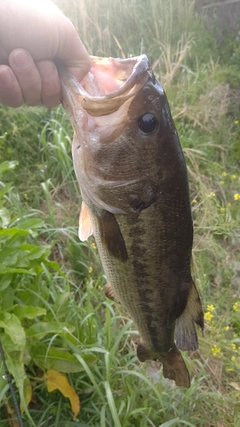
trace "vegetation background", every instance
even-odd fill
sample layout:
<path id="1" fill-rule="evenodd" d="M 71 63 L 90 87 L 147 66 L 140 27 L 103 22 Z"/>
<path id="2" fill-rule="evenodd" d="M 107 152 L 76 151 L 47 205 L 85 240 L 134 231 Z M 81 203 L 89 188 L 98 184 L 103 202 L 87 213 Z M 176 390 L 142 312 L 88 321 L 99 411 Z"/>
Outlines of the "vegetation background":
<path id="1" fill-rule="evenodd" d="M 99 56 L 127 57 L 147 53 L 156 75 L 165 87 L 188 167 L 195 235 L 193 253 L 193 275 L 202 296 L 206 324 L 204 337 L 199 336 L 200 350 L 185 356 L 193 381 L 189 390 L 179 388 L 164 378 L 157 363 L 140 364 L 136 357 L 134 342 L 137 334 L 133 324 L 117 306 L 105 298 L 102 289 L 105 282 L 93 239 L 85 244 L 78 242 L 77 231 L 80 197 L 72 166 L 71 153 L 72 128 L 62 107 L 51 110 L 23 107 L 17 110 L 0 107 L 0 249 L 0 339 L 21 407 L 24 426 L 54 427 L 145 427 L 174 426 L 211 427 L 240 426 L 240 257 L 239 253 L 240 233 L 240 102 L 240 33 L 218 28 L 217 11 L 207 16 L 201 13 L 192 0 L 78 0 L 56 0 L 57 4 L 75 24 L 89 52 Z M 0 427 L 19 427 L 3 364 L 0 359 Z"/>

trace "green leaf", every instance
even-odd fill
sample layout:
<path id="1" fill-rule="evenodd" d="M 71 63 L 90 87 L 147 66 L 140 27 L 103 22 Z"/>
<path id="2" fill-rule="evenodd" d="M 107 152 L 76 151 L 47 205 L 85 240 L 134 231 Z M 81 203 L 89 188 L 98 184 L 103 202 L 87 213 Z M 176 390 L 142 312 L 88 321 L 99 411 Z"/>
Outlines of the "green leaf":
<path id="1" fill-rule="evenodd" d="M 16 352 L 16 344 L 11 340 L 10 336 L 5 333 L 3 329 L 2 329 L 0 333 L 0 340 L 4 349 L 5 352 L 10 355 L 11 352 L 14 356 Z M 17 353 L 18 354 L 20 354 L 18 350 Z M 1 357 L 0 359 L 1 361 Z"/>
<path id="2" fill-rule="evenodd" d="M 24 274 L 31 275 L 35 276 L 37 274 L 32 270 L 33 269 L 29 270 L 22 268 L 17 268 L 5 267 L 1 268 L 0 269 L 0 275 L 11 274 Z"/>
<path id="3" fill-rule="evenodd" d="M 47 345 L 41 344 L 33 347 L 30 351 L 34 363 L 42 369 L 54 369 L 64 373 L 74 373 L 79 372 L 85 370 L 81 364 L 76 357 L 64 349 L 56 348 L 51 347 L 48 351 Z M 90 354 L 84 354 L 80 356 L 83 357 L 87 364 L 91 364 L 95 363 L 97 359 L 94 355 Z"/>
<path id="4" fill-rule="evenodd" d="M 34 306 L 16 306 L 13 311 L 14 313 L 19 319 L 24 318 L 33 319 L 39 316 L 45 315 L 47 311 L 43 308 Z"/>
<path id="5" fill-rule="evenodd" d="M 48 261 L 47 259 L 45 263 L 49 270 L 51 267 L 54 270 L 59 273 L 60 276 L 65 277 L 66 277 L 66 274 L 62 272 L 61 267 L 58 263 L 54 261 Z"/>
<path id="6" fill-rule="evenodd" d="M 8 383 L 7 379 L 5 379 L 5 373 L 6 375 L 4 368 L 2 360 L 2 358 L 0 358 L 0 394 L 3 389 Z M 1 399 L 0 397 L 0 401 L 1 403 Z"/>
<path id="7" fill-rule="evenodd" d="M 20 256 L 22 257 L 28 252 L 23 252 L 20 247 L 3 247 L 0 253 L 0 263 L 1 265 L 4 264 L 4 266 L 11 265 L 16 265 Z"/>
<path id="8" fill-rule="evenodd" d="M 16 297 L 20 299 L 22 303 L 26 306 L 35 306 L 44 307 L 48 302 L 50 294 L 49 288 L 48 287 L 44 281 L 41 281 L 41 286 L 39 286 L 38 279 L 39 275 L 37 278 L 36 276 L 36 281 L 32 282 L 31 277 L 30 275 L 29 278 L 29 282 L 31 283 L 27 283 L 27 281 L 28 277 L 26 275 L 23 279 L 24 283 L 23 283 L 21 288 L 16 289 Z"/>
<path id="9" fill-rule="evenodd" d="M 9 170 L 13 169 L 18 165 L 18 161 L 5 161 L 0 164 L 0 175 L 1 175 L 5 172 Z"/>
<path id="10" fill-rule="evenodd" d="M 1 187 L 0 194 L 0 201 L 2 201 L 3 197 L 11 188 L 11 183 L 5 184 L 2 183 L 0 184 L 5 186 L 2 188 Z"/>
<path id="11" fill-rule="evenodd" d="M 24 380 L 26 375 L 25 372 L 23 361 L 19 360 L 18 361 L 16 357 L 9 357 L 8 355 L 6 356 L 7 366 L 10 372 L 14 378 L 16 382 L 17 387 L 19 390 L 23 390 Z"/>
<path id="12" fill-rule="evenodd" d="M 18 318 L 14 314 L 6 312 L 2 312 L 4 313 L 0 313 L 0 327 L 3 328 L 6 334 L 9 335 L 14 344 L 18 347 L 16 350 L 23 350 L 26 344 L 26 338 L 24 330 Z"/>
<path id="13" fill-rule="evenodd" d="M 24 230 L 20 230 L 16 228 L 9 228 L 7 229 L 1 229 L 0 232 L 0 239 L 3 239 L 5 237 L 10 238 L 8 237 L 19 236 L 28 236 L 30 233 L 28 231 Z"/>
<path id="14" fill-rule="evenodd" d="M 21 250 L 29 251 L 28 252 L 28 258 L 29 260 L 33 260 L 38 259 L 44 256 L 44 257 L 48 257 L 51 253 L 50 249 L 46 246 L 38 246 L 27 244 L 25 244 L 21 246 Z"/>
<path id="15" fill-rule="evenodd" d="M 8 286 L 4 291 L 0 293 L 0 312 L 3 311 L 11 311 L 14 301 L 14 288 L 13 290 L 12 286 Z M 4 276 L 2 277 L 6 277 L 8 276 Z"/>
<path id="16" fill-rule="evenodd" d="M 45 223 L 42 219 L 36 218 L 26 218 L 28 219 L 22 218 L 16 223 L 16 227 L 19 229 L 29 230 L 33 230 L 43 228 L 43 227 L 45 224 Z"/>
<path id="17" fill-rule="evenodd" d="M 2 228 L 6 228 L 9 225 L 10 221 L 10 215 L 9 210 L 3 207 L 0 210 L 0 225 Z"/>
<path id="18" fill-rule="evenodd" d="M 71 292 L 62 292 L 64 293 L 60 293 L 57 297 L 54 304 L 54 311 L 56 314 L 59 320 L 62 320 L 62 318 L 66 318 L 67 315 L 69 311 L 69 297 L 71 296 Z"/>
<path id="19" fill-rule="evenodd" d="M 12 275 L 11 275 L 7 274 L 9 275 L 4 275 L 1 277 L 0 275 L 0 292 L 4 291 L 7 287 L 8 288 L 11 283 L 12 279 Z"/>
<path id="20" fill-rule="evenodd" d="M 74 330 L 74 327 L 67 325 L 63 323 L 56 322 L 52 321 L 54 322 L 39 322 L 26 330 L 26 336 L 30 339 L 40 340 L 44 338 L 47 334 L 51 333 L 53 334 L 57 334 L 61 335 L 64 331 L 66 327 L 71 330 Z"/>

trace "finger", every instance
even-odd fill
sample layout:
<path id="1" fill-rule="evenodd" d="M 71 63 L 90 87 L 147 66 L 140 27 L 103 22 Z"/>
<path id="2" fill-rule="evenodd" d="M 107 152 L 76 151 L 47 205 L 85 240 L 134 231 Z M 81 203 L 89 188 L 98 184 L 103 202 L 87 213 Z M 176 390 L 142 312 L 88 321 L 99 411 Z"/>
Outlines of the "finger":
<path id="1" fill-rule="evenodd" d="M 36 66 L 38 70 L 39 74 L 41 78 L 41 89 L 42 87 L 41 96 L 42 104 L 46 106 L 47 108 L 51 108 L 56 106 L 60 103 L 61 97 L 61 86 L 59 77 L 57 69 L 55 65 L 52 61 L 44 60 L 36 63 Z"/>
<path id="2" fill-rule="evenodd" d="M 29 52 L 23 49 L 14 49 L 9 56 L 9 64 L 15 75 L 21 88 L 22 93 L 25 103 L 30 106 L 35 106 L 41 103 L 41 79 L 39 73 L 33 60 Z"/>
<path id="3" fill-rule="evenodd" d="M 64 34 L 60 34 L 61 38 L 63 41 L 60 45 L 59 49 L 56 56 L 66 64 L 68 68 L 70 73 L 73 74 L 78 81 L 81 81 L 86 74 L 90 71 L 91 66 L 91 62 L 90 57 L 79 37 L 73 25 L 69 19 L 68 21 L 68 25 L 65 24 L 64 29 Z"/>
<path id="4" fill-rule="evenodd" d="M 11 107 L 20 107 L 24 102 L 24 100 L 20 86 L 11 68 L 6 65 L 0 65 L 0 103 L 4 104 Z"/>

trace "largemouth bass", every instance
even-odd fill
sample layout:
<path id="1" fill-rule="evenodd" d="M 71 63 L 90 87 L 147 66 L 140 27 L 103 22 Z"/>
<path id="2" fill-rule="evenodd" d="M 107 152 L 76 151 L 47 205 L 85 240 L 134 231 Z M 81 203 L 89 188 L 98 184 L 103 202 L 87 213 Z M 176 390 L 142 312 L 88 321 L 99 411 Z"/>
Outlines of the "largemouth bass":
<path id="1" fill-rule="evenodd" d="M 121 303 L 135 323 L 140 335 L 137 353 L 139 360 L 157 359 L 163 364 L 163 376 L 175 381 L 177 385 L 190 387 L 189 373 L 179 350 L 197 350 L 198 344 L 195 323 L 203 329 L 203 315 L 199 295 L 192 278 L 190 270 L 193 232 L 186 165 L 165 93 L 161 85 L 154 76 L 146 56 L 141 56 L 124 60 L 92 57 L 92 68 L 81 84 L 64 71 L 60 70 L 63 93 L 63 104 L 71 120 L 75 132 L 72 151 L 75 171 L 80 187 L 83 201 L 80 215 L 79 238 L 85 241 L 93 232 L 108 283 L 106 289 L 107 296 Z"/>

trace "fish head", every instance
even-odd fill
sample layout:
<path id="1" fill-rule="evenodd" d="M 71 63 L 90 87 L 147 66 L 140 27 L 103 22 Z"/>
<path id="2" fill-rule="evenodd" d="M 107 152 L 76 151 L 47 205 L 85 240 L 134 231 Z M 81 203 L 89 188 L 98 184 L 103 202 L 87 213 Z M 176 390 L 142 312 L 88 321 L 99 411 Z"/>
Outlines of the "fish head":
<path id="1" fill-rule="evenodd" d="M 75 171 L 83 197 L 98 209 L 104 209 L 114 214 L 140 213 L 154 202 L 161 192 L 161 184 L 165 177 L 174 170 L 182 153 L 164 90 L 161 85 L 156 79 L 150 67 L 148 59 L 145 55 L 133 58 L 125 59 L 102 58 L 92 57 L 92 69 L 80 84 L 64 70 L 61 74 L 63 97 L 63 104 L 71 120 L 74 130 L 74 136 L 72 152 Z"/>

